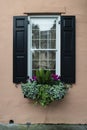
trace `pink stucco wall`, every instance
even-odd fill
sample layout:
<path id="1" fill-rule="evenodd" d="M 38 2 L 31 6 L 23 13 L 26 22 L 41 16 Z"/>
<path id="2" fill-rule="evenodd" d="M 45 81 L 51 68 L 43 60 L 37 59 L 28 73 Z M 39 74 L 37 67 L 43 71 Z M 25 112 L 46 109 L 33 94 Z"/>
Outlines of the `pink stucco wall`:
<path id="1" fill-rule="evenodd" d="M 8 123 L 9 120 L 12 119 L 17 123 L 24 123 L 28 122 L 35 123 L 84 123 L 82 124 L 87 123 L 87 70 L 87 0 L 43 0 L 12 0 L 0 0 L 0 122 L 4 123 Z M 44 108 L 38 105 L 34 105 L 33 102 L 23 98 L 23 97 L 20 86 L 16 88 L 12 81 L 13 73 L 13 16 L 18 15 L 23 15 L 24 12 L 61 12 L 66 13 L 63 15 L 75 15 L 76 17 L 76 82 L 70 90 L 64 100 L 50 104 L 48 107 Z"/>

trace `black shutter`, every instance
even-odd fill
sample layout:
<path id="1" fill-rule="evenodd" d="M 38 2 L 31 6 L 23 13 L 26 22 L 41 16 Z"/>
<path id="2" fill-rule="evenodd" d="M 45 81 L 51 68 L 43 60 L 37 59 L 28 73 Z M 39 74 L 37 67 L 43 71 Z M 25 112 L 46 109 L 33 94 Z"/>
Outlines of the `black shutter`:
<path id="1" fill-rule="evenodd" d="M 13 19 L 13 82 L 16 83 L 25 82 L 27 77 L 27 16 L 14 16 Z"/>
<path id="2" fill-rule="evenodd" d="M 61 16 L 61 80 L 66 83 L 75 83 L 75 16 Z"/>

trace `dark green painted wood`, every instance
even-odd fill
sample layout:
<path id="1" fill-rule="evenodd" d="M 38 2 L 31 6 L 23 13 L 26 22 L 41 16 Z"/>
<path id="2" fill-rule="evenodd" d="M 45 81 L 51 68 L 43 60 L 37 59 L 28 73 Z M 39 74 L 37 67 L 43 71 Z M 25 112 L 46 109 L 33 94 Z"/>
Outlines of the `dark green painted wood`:
<path id="1" fill-rule="evenodd" d="M 61 16 L 61 78 L 63 82 L 68 83 L 75 83 L 75 16 Z"/>
<path id="2" fill-rule="evenodd" d="M 13 19 L 13 82 L 16 83 L 25 82 L 27 77 L 27 16 L 14 16 Z"/>

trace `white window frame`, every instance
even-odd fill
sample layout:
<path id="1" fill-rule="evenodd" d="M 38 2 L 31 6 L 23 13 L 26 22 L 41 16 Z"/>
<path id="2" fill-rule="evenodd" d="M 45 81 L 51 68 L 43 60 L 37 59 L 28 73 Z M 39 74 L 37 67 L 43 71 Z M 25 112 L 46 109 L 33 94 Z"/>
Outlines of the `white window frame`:
<path id="1" fill-rule="evenodd" d="M 32 41 L 32 34 L 31 23 L 31 19 L 34 18 L 56 18 L 56 50 L 55 48 L 56 54 L 56 67 L 55 71 L 56 69 L 56 74 L 61 75 L 60 71 L 61 67 L 61 59 L 60 61 L 61 57 L 61 41 L 60 36 L 61 38 L 61 34 L 60 29 L 61 31 L 60 20 L 61 19 L 60 15 L 36 15 L 34 16 L 33 14 L 32 16 L 28 16 L 28 22 L 29 20 L 28 29 L 28 76 L 32 77 L 32 51 L 36 50 L 35 49 L 31 49 L 32 47 L 32 43 L 31 45 Z M 51 51 L 51 50 L 55 50 L 53 49 L 47 49 Z M 43 49 L 39 49 L 37 50 L 41 50 Z"/>

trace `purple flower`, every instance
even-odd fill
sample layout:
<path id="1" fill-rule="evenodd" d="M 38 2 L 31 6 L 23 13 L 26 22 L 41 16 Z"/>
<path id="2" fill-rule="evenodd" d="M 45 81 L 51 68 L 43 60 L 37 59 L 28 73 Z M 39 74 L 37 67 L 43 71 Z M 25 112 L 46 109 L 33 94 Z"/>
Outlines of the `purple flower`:
<path id="1" fill-rule="evenodd" d="M 34 76 L 32 77 L 33 81 L 36 81 L 38 79 L 36 78 L 38 77 Z"/>
<path id="2" fill-rule="evenodd" d="M 55 81 L 60 80 L 60 76 L 59 76 L 55 74 L 50 75 L 52 76 L 53 80 L 57 80 Z"/>

